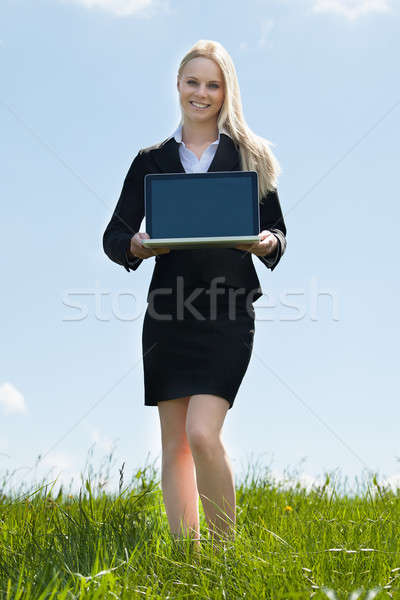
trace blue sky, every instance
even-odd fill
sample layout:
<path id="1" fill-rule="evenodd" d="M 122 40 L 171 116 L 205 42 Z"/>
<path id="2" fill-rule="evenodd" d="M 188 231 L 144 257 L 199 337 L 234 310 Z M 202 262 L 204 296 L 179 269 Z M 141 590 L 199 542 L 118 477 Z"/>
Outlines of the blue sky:
<path id="1" fill-rule="evenodd" d="M 400 95 L 397 58 L 400 52 L 398 3 L 381 0 L 251 0 L 244 5 L 227 1 L 194 3 L 127 0 L 3 0 L 0 10 L 0 57 L 2 80 L 0 97 L 1 207 L 1 293 L 0 434 L 1 472 L 15 472 L 9 485 L 46 478 L 79 487 L 89 448 L 94 471 L 113 447 L 115 461 L 108 489 L 116 489 L 121 465 L 125 461 L 125 480 L 148 461 L 161 465 L 160 427 L 157 407 L 145 407 L 141 355 L 141 330 L 154 259 L 145 260 L 137 271 L 128 273 L 105 256 L 100 240 L 119 196 L 125 174 L 138 150 L 172 134 L 181 118 L 175 82 L 179 60 L 198 39 L 219 40 L 232 56 L 238 74 L 245 117 L 253 131 L 271 141 L 282 168 L 279 193 L 287 227 L 287 252 L 273 273 L 252 256 L 265 296 L 256 303 L 255 341 L 251 362 L 224 427 L 223 438 L 238 482 L 250 463 L 266 466 L 277 479 L 295 469 L 305 486 L 320 481 L 326 471 L 335 474 L 353 490 L 366 472 L 376 471 L 381 481 L 400 486 L 398 339 L 399 335 L 397 241 L 400 211 L 398 194 Z"/>

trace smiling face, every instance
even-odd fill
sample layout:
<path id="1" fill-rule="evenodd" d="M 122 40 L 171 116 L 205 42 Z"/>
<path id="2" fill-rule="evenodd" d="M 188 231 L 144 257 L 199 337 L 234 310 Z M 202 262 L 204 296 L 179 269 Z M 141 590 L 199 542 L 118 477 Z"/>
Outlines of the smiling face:
<path id="1" fill-rule="evenodd" d="M 181 78 L 177 82 L 180 102 L 185 119 L 195 122 L 217 121 L 219 111 L 223 104 L 224 100 L 224 88 L 223 75 L 221 69 L 213 60 L 203 57 L 196 57 L 188 62 L 183 69 Z M 192 102 L 209 105 L 205 108 L 198 108 L 192 104 Z"/>

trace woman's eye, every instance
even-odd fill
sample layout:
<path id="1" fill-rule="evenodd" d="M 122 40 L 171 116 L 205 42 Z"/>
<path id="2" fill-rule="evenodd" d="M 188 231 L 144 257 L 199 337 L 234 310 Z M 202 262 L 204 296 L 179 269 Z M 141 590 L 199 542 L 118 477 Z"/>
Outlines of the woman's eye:
<path id="1" fill-rule="evenodd" d="M 190 84 L 194 84 L 197 85 L 197 83 L 195 81 L 191 80 L 190 80 L 186 83 Z M 219 87 L 218 84 L 210 84 L 211 87 L 217 88 Z"/>

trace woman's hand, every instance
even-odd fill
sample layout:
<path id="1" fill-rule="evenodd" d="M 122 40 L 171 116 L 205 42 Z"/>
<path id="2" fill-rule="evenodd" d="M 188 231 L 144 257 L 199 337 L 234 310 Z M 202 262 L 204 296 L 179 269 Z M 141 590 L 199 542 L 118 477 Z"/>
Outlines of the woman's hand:
<path id="1" fill-rule="evenodd" d="M 240 249 L 253 253 L 258 256 L 265 256 L 272 255 L 276 250 L 278 243 L 276 236 L 271 232 L 267 230 L 264 230 L 258 234 L 259 241 L 252 244 L 241 244 L 234 247 Z"/>
<path id="2" fill-rule="evenodd" d="M 131 238 L 130 247 L 130 252 L 133 257 L 144 259 L 160 254 L 169 253 L 170 249 L 165 247 L 161 248 L 154 249 L 143 246 L 140 240 L 143 239 L 150 239 L 149 233 L 143 232 L 138 232 Z"/>

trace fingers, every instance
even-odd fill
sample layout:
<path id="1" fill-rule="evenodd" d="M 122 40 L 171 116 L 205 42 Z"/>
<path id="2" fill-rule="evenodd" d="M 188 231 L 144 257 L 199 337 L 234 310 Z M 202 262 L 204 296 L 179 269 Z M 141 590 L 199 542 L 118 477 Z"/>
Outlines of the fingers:
<path id="1" fill-rule="evenodd" d="M 246 250 L 248 251 L 255 245 L 253 244 L 241 244 L 234 247 L 240 249 L 242 250 Z"/>
<path id="2" fill-rule="evenodd" d="M 262 241 L 274 235 L 268 230 L 262 230 L 258 235 L 258 236 L 261 242 Z"/>
<path id="3" fill-rule="evenodd" d="M 155 255 L 154 250 L 150 248 L 146 248 L 141 242 L 141 240 L 151 238 L 147 232 L 137 232 L 131 239 L 131 253 L 138 258 L 144 259 Z"/>
<path id="4" fill-rule="evenodd" d="M 273 248 L 275 236 L 268 230 L 264 230 L 258 234 L 259 241 L 252 244 L 241 244 L 234 247 L 246 251 L 253 253 L 258 256 L 262 256 L 271 252 Z"/>
<path id="5" fill-rule="evenodd" d="M 258 246 L 259 252 L 258 250 L 257 255 L 262 256 L 266 256 L 273 253 L 275 250 L 278 244 L 277 239 L 271 232 L 267 232 L 270 234 L 261 241 Z"/>
<path id="6" fill-rule="evenodd" d="M 160 254 L 165 254 L 170 252 L 170 249 L 165 247 L 159 248 L 150 248 L 152 247 L 146 248 L 141 242 L 141 240 L 146 239 L 150 239 L 149 233 L 145 232 L 139 232 L 133 237 L 136 238 L 137 244 L 134 248 L 137 248 L 137 255 L 141 254 L 141 257 L 146 258 L 159 255 Z"/>

